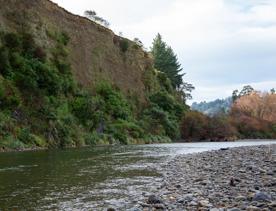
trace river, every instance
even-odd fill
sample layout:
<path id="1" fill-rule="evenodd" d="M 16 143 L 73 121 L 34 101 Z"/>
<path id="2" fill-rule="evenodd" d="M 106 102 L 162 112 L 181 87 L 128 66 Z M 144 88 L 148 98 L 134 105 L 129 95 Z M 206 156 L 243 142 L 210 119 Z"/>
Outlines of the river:
<path id="1" fill-rule="evenodd" d="M 161 173 L 162 172 L 161 165 L 179 154 L 194 153 L 229 147 L 260 145 L 276 143 L 276 141 L 265 141 L 247 140 L 249 141 L 210 143 L 186 143 L 143 145 L 98 147 L 77 149 L 25 152 L 0 153 L 0 210 L 70 210 L 103 210 L 104 208 L 113 207 L 122 210 L 126 210 L 132 207 L 146 194 L 150 193 L 162 180 Z"/>

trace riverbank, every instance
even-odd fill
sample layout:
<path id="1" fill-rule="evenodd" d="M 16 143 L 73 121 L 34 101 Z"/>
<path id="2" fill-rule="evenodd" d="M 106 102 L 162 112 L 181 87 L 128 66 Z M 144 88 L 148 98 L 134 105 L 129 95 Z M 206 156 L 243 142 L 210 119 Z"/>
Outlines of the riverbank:
<path id="1" fill-rule="evenodd" d="M 276 180 L 275 176 L 276 172 L 276 145 L 244 147 L 233 148 L 187 155 L 178 156 L 163 166 L 163 182 L 153 195 L 145 196 L 145 200 L 138 205 L 143 210 L 161 209 L 166 210 L 199 210 L 222 211 L 226 210 L 233 211 L 246 210 L 250 211 L 259 210 L 276 210 Z"/>

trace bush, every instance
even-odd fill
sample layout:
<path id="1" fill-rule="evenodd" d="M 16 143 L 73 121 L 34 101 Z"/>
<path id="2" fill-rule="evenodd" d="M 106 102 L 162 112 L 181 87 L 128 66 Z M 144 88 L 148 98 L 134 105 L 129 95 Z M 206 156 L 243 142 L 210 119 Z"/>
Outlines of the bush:
<path id="1" fill-rule="evenodd" d="M 102 108 L 105 114 L 109 115 L 112 119 L 119 119 L 126 120 L 130 118 L 131 114 L 130 107 L 127 101 L 121 93 L 109 84 L 107 83 L 102 83 L 97 86 L 96 91 L 97 95 L 101 98 L 104 103 L 102 106 Z"/>
<path id="2" fill-rule="evenodd" d="M 110 124 L 107 131 L 108 131 L 109 134 L 117 134 L 117 133 L 126 135 L 127 137 L 131 137 L 136 139 L 141 138 L 143 137 L 144 133 L 144 132 L 141 127 L 136 124 L 133 122 L 123 120 L 119 120 L 115 122 Z"/>
<path id="3" fill-rule="evenodd" d="M 13 85 L 11 81 L 3 79 L 0 75 L 0 108 L 3 109 L 13 109 L 20 106 L 21 102 L 19 90 Z"/>
<path id="4" fill-rule="evenodd" d="M 22 45 L 22 40 L 20 36 L 18 34 L 14 33 L 6 33 L 3 38 L 3 42 L 6 47 L 13 50 L 17 50 L 21 49 Z"/>
<path id="5" fill-rule="evenodd" d="M 24 129 L 21 129 L 18 136 L 18 140 L 23 143 L 29 145 L 34 145 L 35 143 L 35 139 L 33 135 L 31 133 L 30 129 L 26 128 L 22 128 Z"/>
<path id="6" fill-rule="evenodd" d="M 104 106 L 104 102 L 99 96 L 93 97 L 88 94 L 86 94 L 82 96 L 78 96 L 72 100 L 71 105 L 71 107 L 72 111 L 77 118 L 81 121 L 81 123 L 87 126 L 90 125 L 90 128 L 96 129 L 96 128 L 100 122 L 104 119 L 104 114 L 102 108 Z"/>
<path id="7" fill-rule="evenodd" d="M 0 137 L 3 136 L 1 137 L 7 136 L 11 134 L 15 134 L 15 131 L 16 123 L 14 119 L 9 116 L 11 115 L 1 112 L 0 113 Z"/>
<path id="8" fill-rule="evenodd" d="M 180 119 L 182 115 L 184 109 L 182 105 L 176 101 L 176 99 L 171 95 L 164 91 L 160 91 L 162 92 L 157 92 L 157 93 L 150 96 L 149 98 L 151 103 L 158 107 L 167 112 L 171 115 L 175 116 L 175 117 Z"/>
<path id="9" fill-rule="evenodd" d="M 172 95 L 165 91 L 159 91 L 149 97 L 150 105 L 143 113 L 143 123 L 145 130 L 152 134 L 166 136 L 175 139 L 179 138 L 180 133 L 179 132 L 179 123 L 184 109 L 183 105 L 178 102 Z"/>
<path id="10" fill-rule="evenodd" d="M 10 149 L 20 149 L 25 148 L 25 145 L 21 142 L 13 137 L 13 136 L 10 135 L 5 137 L 0 141 L 0 146 Z"/>
<path id="11" fill-rule="evenodd" d="M 129 47 L 129 41 L 126 39 L 121 39 L 119 43 L 120 48 L 123 53 L 127 52 L 127 51 Z"/>

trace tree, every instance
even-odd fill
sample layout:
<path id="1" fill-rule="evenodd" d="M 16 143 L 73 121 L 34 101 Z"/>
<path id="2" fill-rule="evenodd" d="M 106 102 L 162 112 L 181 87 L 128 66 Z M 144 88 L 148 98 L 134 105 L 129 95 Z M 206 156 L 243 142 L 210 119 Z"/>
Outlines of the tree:
<path id="1" fill-rule="evenodd" d="M 179 90 L 181 94 L 181 98 L 183 102 L 186 102 L 187 99 L 190 100 L 192 99 L 192 97 L 191 93 L 195 88 L 192 84 L 184 82 L 181 86 Z"/>
<path id="2" fill-rule="evenodd" d="M 276 93 L 275 88 L 273 88 L 270 90 L 271 94 L 275 94 Z"/>
<path id="3" fill-rule="evenodd" d="M 84 14 L 87 18 L 100 24 L 108 28 L 110 25 L 110 23 L 106 20 L 101 17 L 99 17 L 95 11 L 91 10 L 86 10 L 84 13 Z"/>
<path id="4" fill-rule="evenodd" d="M 239 97 L 238 91 L 239 92 L 238 90 L 234 90 L 232 94 L 232 101 L 235 102 Z"/>
<path id="5" fill-rule="evenodd" d="M 176 55 L 173 51 L 171 47 L 167 46 L 167 45 L 162 39 L 161 35 L 159 33 L 155 39 L 154 38 L 153 45 L 151 51 L 152 54 L 154 58 L 154 67 L 160 71 L 166 73 L 167 77 L 170 79 L 172 84 L 174 88 L 180 88 L 183 82 L 182 77 L 185 74 L 181 74 L 182 69 L 180 64 L 179 63 Z"/>
<path id="6" fill-rule="evenodd" d="M 246 87 L 245 85 L 239 94 L 239 98 L 240 97 L 244 96 L 249 95 L 253 92 L 254 92 L 254 87 L 253 89 L 250 85 L 246 85 Z"/>
<path id="7" fill-rule="evenodd" d="M 172 85 L 175 90 L 179 91 L 185 103 L 186 99 L 191 99 L 191 93 L 193 89 L 194 91 L 194 86 L 191 84 L 187 83 L 183 81 L 183 77 L 186 73 L 182 73 L 182 69 L 177 57 L 172 48 L 165 43 L 162 39 L 161 35 L 157 34 L 156 38 L 154 39 L 152 49 L 151 47 L 151 52 L 153 56 L 154 60 L 154 67 L 158 70 L 166 74 L 166 75 L 170 80 Z"/>
<path id="8" fill-rule="evenodd" d="M 232 113 L 236 114 L 238 117 L 243 115 L 246 116 L 260 120 L 262 120 L 276 123 L 276 96 L 273 94 L 257 92 L 255 92 L 250 95 L 246 95 L 239 98 L 233 106 L 232 109 Z"/>

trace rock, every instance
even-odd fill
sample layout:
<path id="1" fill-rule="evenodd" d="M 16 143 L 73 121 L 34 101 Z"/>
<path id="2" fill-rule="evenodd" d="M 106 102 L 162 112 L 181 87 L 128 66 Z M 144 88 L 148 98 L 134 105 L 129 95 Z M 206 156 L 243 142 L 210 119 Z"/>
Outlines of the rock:
<path id="1" fill-rule="evenodd" d="M 266 173 L 268 174 L 266 175 L 272 176 L 275 174 L 271 171 L 270 171 Z"/>
<path id="2" fill-rule="evenodd" d="M 147 203 L 150 204 L 162 204 L 163 203 L 160 197 L 159 197 L 155 195 L 150 195 L 148 198 Z"/>
<path id="3" fill-rule="evenodd" d="M 254 195 L 252 200 L 255 201 L 271 201 L 272 200 L 271 196 L 267 194 L 262 192 L 259 192 Z"/>
<path id="4" fill-rule="evenodd" d="M 220 211 L 220 209 L 216 208 L 212 208 L 208 211 Z"/>
<path id="5" fill-rule="evenodd" d="M 230 181 L 229 185 L 234 187 L 235 186 L 236 186 L 234 178 L 231 178 Z"/>
<path id="6" fill-rule="evenodd" d="M 153 207 L 157 209 L 166 209 L 166 207 L 162 204 L 154 204 Z"/>
<path id="7" fill-rule="evenodd" d="M 140 203 L 139 202 L 140 206 L 145 207 L 150 207 L 150 205 L 145 203 Z"/>
<path id="8" fill-rule="evenodd" d="M 107 211 L 117 211 L 113 208 L 108 208 Z"/>
<path id="9" fill-rule="evenodd" d="M 194 200 L 193 194 L 188 194 L 183 196 L 183 200 L 186 202 L 190 202 Z"/>
<path id="10" fill-rule="evenodd" d="M 276 201 L 275 201 L 271 203 L 270 202 L 269 207 L 273 208 L 276 208 Z M 276 209 L 275 209 L 275 210 L 276 210 Z"/>
<path id="11" fill-rule="evenodd" d="M 197 206 L 199 204 L 197 202 L 193 201 L 192 201 L 188 204 L 191 206 Z"/>
<path id="12" fill-rule="evenodd" d="M 193 181 L 196 182 L 200 182 L 204 180 L 204 179 L 200 177 L 198 178 L 197 178 Z"/>
<path id="13" fill-rule="evenodd" d="M 246 211 L 259 211 L 260 209 L 258 207 L 252 206 L 248 206 L 246 209 Z"/>
<path id="14" fill-rule="evenodd" d="M 199 206 L 204 207 L 210 207 L 211 205 L 210 206 L 209 201 L 205 200 L 201 200 L 200 202 L 199 200 L 199 204 L 198 202 Z"/>
<path id="15" fill-rule="evenodd" d="M 234 207 L 235 208 L 227 209 L 227 211 L 241 211 L 241 209 Z"/>
<path id="16" fill-rule="evenodd" d="M 176 188 L 180 189 L 181 187 L 181 185 L 179 184 L 175 186 Z"/>
<path id="17" fill-rule="evenodd" d="M 231 148 L 220 148 L 221 151 L 226 151 L 230 149 Z"/>
<path id="18" fill-rule="evenodd" d="M 245 201 L 247 198 L 244 196 L 237 196 L 236 199 L 238 201 Z"/>
<path id="19" fill-rule="evenodd" d="M 129 211 L 143 211 L 138 207 L 133 207 L 133 208 L 126 210 Z"/>
<path id="20" fill-rule="evenodd" d="M 260 173 L 265 174 L 268 172 L 264 169 L 260 168 L 259 168 Z"/>
<path id="21" fill-rule="evenodd" d="M 206 186 L 208 183 L 209 182 L 205 180 L 205 181 L 200 182 L 201 185 Z"/>

